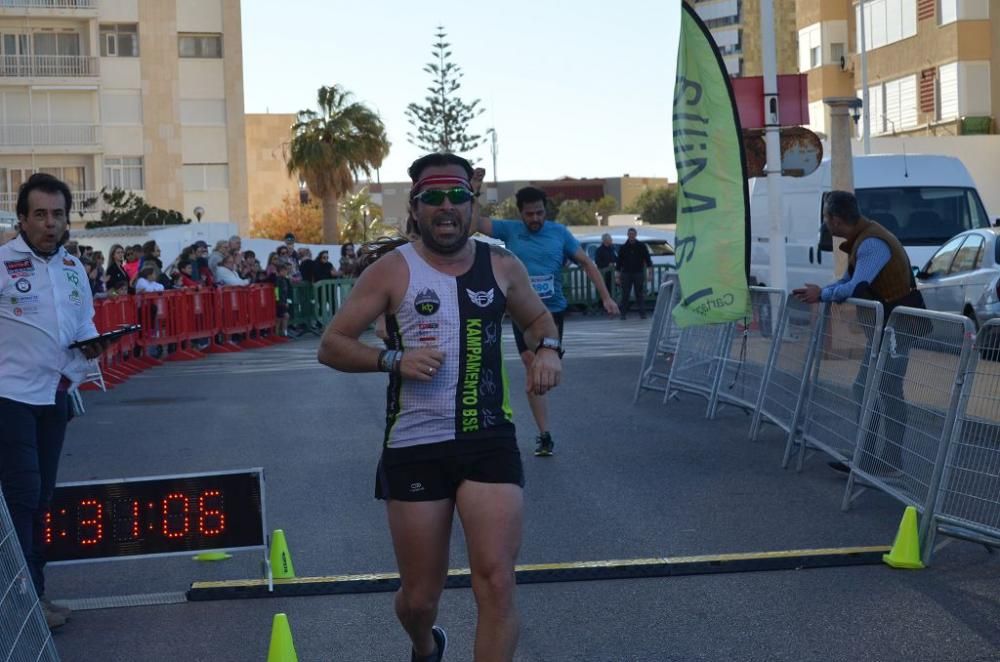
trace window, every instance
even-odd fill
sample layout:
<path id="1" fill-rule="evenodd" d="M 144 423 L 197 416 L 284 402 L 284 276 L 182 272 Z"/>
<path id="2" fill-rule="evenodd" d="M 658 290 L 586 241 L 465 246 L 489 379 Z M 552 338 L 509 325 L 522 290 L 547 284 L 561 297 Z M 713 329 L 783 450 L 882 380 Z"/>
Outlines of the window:
<path id="1" fill-rule="evenodd" d="M 184 177 L 184 191 L 224 190 L 228 188 L 228 164 L 187 164 L 183 165 Z"/>
<path id="2" fill-rule="evenodd" d="M 810 49 L 810 68 L 815 68 L 821 66 L 821 50 L 820 46 L 815 46 Z"/>
<path id="3" fill-rule="evenodd" d="M 957 253 L 951 267 L 950 273 L 957 273 L 975 270 L 978 266 L 980 257 L 985 243 L 983 237 L 976 235 L 969 235 L 966 240 Z"/>
<path id="4" fill-rule="evenodd" d="M 916 0 L 867 0 L 864 4 L 865 36 L 865 46 L 868 51 L 917 35 Z M 856 34 L 861 35 L 860 23 L 861 19 L 861 3 L 855 6 L 857 30 Z"/>
<path id="5" fill-rule="evenodd" d="M 913 75 L 902 78 L 873 85 L 869 89 L 869 116 L 872 134 L 895 133 L 918 125 L 918 106 L 917 77 Z M 859 89 L 858 96 L 862 94 Z"/>
<path id="6" fill-rule="evenodd" d="M 139 92 L 115 92 L 105 92 L 101 94 L 101 113 L 103 123 L 111 125 L 142 125 L 142 100 Z"/>
<path id="7" fill-rule="evenodd" d="M 80 35 L 76 33 L 37 32 L 33 34 L 34 48 L 34 55 L 40 55 L 76 56 L 81 54 Z"/>
<path id="8" fill-rule="evenodd" d="M 101 56 L 108 57 L 135 57 L 139 55 L 138 42 L 138 26 L 134 24 L 110 24 L 100 26 L 100 34 Z"/>
<path id="9" fill-rule="evenodd" d="M 942 66 L 938 69 L 937 100 L 937 117 L 939 121 L 957 118 L 959 114 L 958 93 L 958 62 Z"/>
<path id="10" fill-rule="evenodd" d="M 955 238 L 947 243 L 936 253 L 932 257 L 925 270 L 931 276 L 947 274 L 960 246 L 964 242 L 965 236 Z"/>
<path id="11" fill-rule="evenodd" d="M 975 190 L 955 187 L 888 187 L 855 190 L 862 215 L 876 220 L 889 229 L 907 246 L 936 246 L 966 230 L 989 227 L 989 220 Z"/>
<path id="12" fill-rule="evenodd" d="M 143 157 L 131 157 L 121 156 L 119 157 L 104 157 L 104 187 L 128 190 L 144 190 Z"/>
<path id="13" fill-rule="evenodd" d="M 179 36 L 179 56 L 183 58 L 222 58 L 222 34 L 206 34 L 202 35 L 194 34 L 183 34 Z"/>
<path id="14" fill-rule="evenodd" d="M 846 62 L 846 53 L 845 44 L 841 42 L 834 42 L 830 44 L 831 60 L 834 64 L 840 66 Z"/>
<path id="15" fill-rule="evenodd" d="M 226 124 L 226 104 L 224 99 L 180 99 L 180 114 L 182 125 L 223 126 Z"/>

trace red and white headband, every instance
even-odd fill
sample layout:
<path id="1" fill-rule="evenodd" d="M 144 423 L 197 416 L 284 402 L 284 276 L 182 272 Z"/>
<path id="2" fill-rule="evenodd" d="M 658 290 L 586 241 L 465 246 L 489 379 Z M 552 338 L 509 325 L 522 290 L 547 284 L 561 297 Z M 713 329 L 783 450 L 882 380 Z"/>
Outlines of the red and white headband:
<path id="1" fill-rule="evenodd" d="M 411 190 L 411 196 L 415 197 L 428 188 L 432 187 L 453 188 L 457 187 L 472 190 L 470 182 L 467 178 L 459 176 L 447 175 L 432 175 L 420 179 L 414 185 Z"/>

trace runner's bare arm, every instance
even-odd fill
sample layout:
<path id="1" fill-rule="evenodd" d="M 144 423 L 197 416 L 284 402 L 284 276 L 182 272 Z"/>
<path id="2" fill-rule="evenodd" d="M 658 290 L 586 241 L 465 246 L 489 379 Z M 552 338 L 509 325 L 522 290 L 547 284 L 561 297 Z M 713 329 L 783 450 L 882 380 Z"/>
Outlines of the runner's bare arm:
<path id="1" fill-rule="evenodd" d="M 618 315 L 620 310 L 608 291 L 602 275 L 596 265 L 587 254 L 585 250 L 581 247 L 574 253 L 573 258 L 576 262 L 585 272 L 597 290 L 603 306 L 608 315 Z"/>
<path id="2" fill-rule="evenodd" d="M 482 214 L 482 209 L 479 201 L 479 197 L 474 197 L 473 201 L 470 233 L 474 233 L 478 232 L 488 236 L 492 237 L 492 219 Z M 470 181 L 473 190 L 476 194 L 480 193 L 485 174 L 485 169 L 481 168 L 476 168 Z"/>
<path id="3" fill-rule="evenodd" d="M 390 303 L 390 284 L 396 271 L 396 256 L 390 254 L 377 261 L 361 274 L 349 295 L 324 332 L 317 355 L 319 362 L 338 370 L 346 372 L 368 372 L 377 370 L 377 361 L 381 350 L 361 342 L 357 339 L 374 321 L 378 316 L 388 312 Z"/>
<path id="4" fill-rule="evenodd" d="M 382 350 L 362 343 L 357 339 L 379 316 L 389 312 L 394 304 L 402 297 L 402 293 L 396 293 L 394 298 L 393 286 L 407 282 L 408 276 L 404 261 L 400 256 L 390 253 L 367 268 L 358 279 L 350 294 L 325 331 L 317 355 L 319 362 L 343 372 L 378 372 L 378 358 Z M 445 355 L 437 349 L 427 347 L 403 351 L 399 371 L 404 379 L 430 381 L 439 371 Z"/>
<path id="5" fill-rule="evenodd" d="M 502 284 L 506 284 L 507 309 L 516 324 L 523 329 L 526 345 L 533 350 L 543 338 L 558 338 L 558 329 L 551 315 L 535 292 L 523 263 L 503 248 L 491 246 L 494 270 Z M 527 381 L 526 390 L 537 395 L 542 395 L 559 384 L 561 377 L 561 358 L 556 351 L 543 349 L 537 352 L 531 366 L 527 372 Z"/>

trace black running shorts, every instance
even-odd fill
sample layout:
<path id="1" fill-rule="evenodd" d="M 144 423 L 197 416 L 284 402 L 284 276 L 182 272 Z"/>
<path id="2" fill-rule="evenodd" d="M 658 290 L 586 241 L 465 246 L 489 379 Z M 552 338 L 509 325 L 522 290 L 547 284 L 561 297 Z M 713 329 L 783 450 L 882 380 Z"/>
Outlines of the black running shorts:
<path id="1" fill-rule="evenodd" d="M 473 441 L 448 441 L 396 449 L 390 448 L 384 449 L 377 469 L 375 485 L 375 497 L 380 500 L 423 501 L 454 499 L 460 484 L 466 480 L 488 483 L 508 483 L 524 487 L 524 476 L 519 449 L 515 439 Z"/>
<path id="2" fill-rule="evenodd" d="M 522 332 L 512 320 L 511 323 L 513 331 L 515 342 L 519 353 L 523 353 L 526 351 L 534 351 L 537 347 L 527 348 Z M 560 342 L 562 342 L 564 321 L 564 311 L 554 312 L 550 311 L 557 326 Z"/>

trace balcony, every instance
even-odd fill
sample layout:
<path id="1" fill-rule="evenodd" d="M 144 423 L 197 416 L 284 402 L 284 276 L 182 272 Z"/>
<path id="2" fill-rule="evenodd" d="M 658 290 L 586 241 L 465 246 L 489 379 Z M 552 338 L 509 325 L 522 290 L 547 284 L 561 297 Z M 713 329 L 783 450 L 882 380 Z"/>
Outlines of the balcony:
<path id="1" fill-rule="evenodd" d="M 97 146 L 100 142 L 100 126 L 91 124 L 6 124 L 0 127 L 0 148 L 58 147 Z"/>
<path id="2" fill-rule="evenodd" d="M 0 77 L 27 78 L 93 78 L 99 75 L 99 58 L 92 56 L 58 55 L 2 55 L 0 59 Z"/>
<path id="3" fill-rule="evenodd" d="M 84 203 L 90 202 L 86 211 L 95 210 L 100 206 L 100 191 L 79 191 L 73 190 L 71 194 L 72 198 L 72 206 L 71 213 L 76 214 L 84 209 Z M 16 212 L 17 192 L 10 193 L 0 193 L 0 211 Z"/>
<path id="4" fill-rule="evenodd" d="M 98 15 L 97 0 L 0 0 L 0 15 L 7 16 L 20 16 L 89 17 Z"/>

